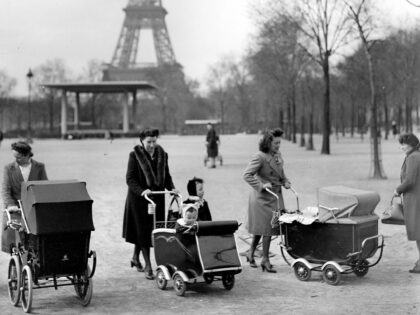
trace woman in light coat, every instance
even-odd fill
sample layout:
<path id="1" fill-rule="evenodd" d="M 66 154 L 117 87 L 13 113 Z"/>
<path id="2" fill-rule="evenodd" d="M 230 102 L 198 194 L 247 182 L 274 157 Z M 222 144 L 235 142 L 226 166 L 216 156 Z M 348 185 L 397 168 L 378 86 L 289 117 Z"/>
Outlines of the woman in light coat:
<path id="1" fill-rule="evenodd" d="M 279 151 L 283 131 L 280 128 L 265 132 L 259 144 L 259 152 L 255 154 L 244 171 L 243 178 L 251 187 L 249 198 L 247 227 L 249 233 L 253 234 L 253 238 L 250 249 L 247 254 L 247 259 L 251 267 L 257 267 L 254 258 L 254 253 L 262 235 L 263 257 L 261 263 L 262 271 L 275 273 L 276 271 L 270 263 L 269 258 L 269 250 L 272 235 L 279 235 L 278 229 L 271 229 L 272 210 L 277 210 L 277 200 L 273 195 L 266 191 L 267 188 L 273 191 L 279 198 L 279 204 L 280 210 L 284 209 L 284 205 L 281 188 L 284 187 L 288 190 L 291 186 L 290 182 L 286 176 L 283 167 L 283 160 Z"/>
<path id="2" fill-rule="evenodd" d="M 401 184 L 395 188 L 395 195 L 402 195 L 404 217 L 408 240 L 412 241 L 416 241 L 419 258 L 412 269 L 409 270 L 410 273 L 420 273 L 420 154 L 419 150 L 420 144 L 419 139 L 414 134 L 409 133 L 400 135 L 399 140 L 402 150 L 406 155 L 406 156 L 401 169 Z"/>

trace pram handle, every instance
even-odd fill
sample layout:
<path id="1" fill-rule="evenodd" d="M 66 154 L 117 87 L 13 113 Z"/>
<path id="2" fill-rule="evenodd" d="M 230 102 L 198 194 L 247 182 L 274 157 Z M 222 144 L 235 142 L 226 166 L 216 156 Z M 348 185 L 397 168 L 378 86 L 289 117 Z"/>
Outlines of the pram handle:
<path id="1" fill-rule="evenodd" d="M 175 193 L 172 191 L 151 191 L 150 194 L 148 194 L 144 195 L 144 197 L 151 205 L 156 206 L 156 203 L 148 196 L 155 194 L 155 195 L 162 194 L 170 194 L 174 195 L 174 198 L 176 198 L 180 200 L 180 204 L 182 205 L 182 195 L 179 193 Z M 153 228 L 156 229 L 156 212 L 154 209 L 153 216 Z M 166 219 L 165 221 L 165 228 L 166 226 Z"/>
<path id="2" fill-rule="evenodd" d="M 171 194 L 175 196 L 179 199 L 181 200 L 181 204 L 182 202 L 182 195 L 179 193 L 175 193 L 172 191 L 152 191 L 148 194 L 144 195 L 144 198 L 150 203 L 154 205 L 156 205 L 154 201 L 150 199 L 149 195 L 166 194 Z"/>
<path id="3" fill-rule="evenodd" d="M 281 210 L 279 208 L 279 197 L 269 188 L 265 188 L 266 191 L 274 196 L 277 200 L 277 210 Z M 294 188 L 292 187 L 288 188 L 295 194 L 297 203 L 297 210 L 298 212 L 300 208 L 299 203 L 299 198 L 298 194 Z"/>
<path id="4" fill-rule="evenodd" d="M 7 220 L 5 230 L 9 227 L 15 229 L 15 230 L 19 230 L 23 227 L 22 226 L 21 222 L 17 222 L 17 220 L 13 220 L 11 216 L 11 213 L 21 213 L 21 217 L 25 225 L 26 230 L 29 231 L 29 229 L 28 225 L 26 221 L 26 218 L 23 211 L 22 210 L 23 208 L 20 200 L 18 200 L 19 206 L 19 208 L 15 209 L 4 209 L 3 212 L 5 212 L 7 216 Z"/>

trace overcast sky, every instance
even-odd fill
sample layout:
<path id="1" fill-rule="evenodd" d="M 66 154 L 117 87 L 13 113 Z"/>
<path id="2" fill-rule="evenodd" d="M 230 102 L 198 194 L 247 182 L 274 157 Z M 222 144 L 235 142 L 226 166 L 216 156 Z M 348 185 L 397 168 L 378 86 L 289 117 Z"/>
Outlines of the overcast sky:
<path id="1" fill-rule="evenodd" d="M 90 59 L 98 59 L 105 62 L 110 62 L 115 48 L 125 15 L 122 10 L 127 4 L 129 0 L 0 0 L 0 69 L 19 81 L 14 95 L 27 95 L 25 76 L 30 67 L 34 68 L 48 60 L 60 57 L 75 74 L 80 74 Z M 201 80 L 205 77 L 208 67 L 225 55 L 242 56 L 249 42 L 249 35 L 255 31 L 250 4 L 262 0 L 163 0 L 163 4 L 168 12 L 166 21 L 177 61 L 184 66 L 184 71 L 188 77 Z M 406 23 L 407 19 L 420 19 L 420 8 L 414 8 L 404 0 L 386 0 L 382 17 L 394 21 L 394 24 Z M 140 51 L 148 52 L 141 61 L 154 61 L 153 51 L 150 47 L 151 35 L 146 32 L 141 39 Z M 411 0 L 416 3 L 420 0 Z"/>

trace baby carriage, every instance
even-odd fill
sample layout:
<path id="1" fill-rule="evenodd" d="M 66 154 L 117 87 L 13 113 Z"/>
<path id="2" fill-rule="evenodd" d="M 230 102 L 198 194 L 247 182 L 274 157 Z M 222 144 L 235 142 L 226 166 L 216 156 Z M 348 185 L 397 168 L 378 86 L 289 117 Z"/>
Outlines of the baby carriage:
<path id="1" fill-rule="evenodd" d="M 215 158 L 215 161 L 218 162 L 221 167 L 223 164 L 223 159 L 222 155 L 218 154 Z M 204 166 L 207 166 L 207 162 L 208 163 L 210 159 L 208 155 L 206 154 L 205 153 L 204 160 Z"/>
<path id="2" fill-rule="evenodd" d="M 225 289 L 230 290 L 234 287 L 235 281 L 235 275 L 241 272 L 242 268 L 233 233 L 238 229 L 238 221 L 198 221 L 196 231 L 192 233 L 183 234 L 178 232 L 174 229 L 175 221 L 156 222 L 154 219 L 155 225 L 153 232 L 153 243 L 156 262 L 157 266 L 156 275 L 156 282 L 159 289 L 163 290 L 167 287 L 168 281 L 173 280 L 174 290 L 178 296 L 183 296 L 188 286 L 192 284 L 203 282 L 210 284 L 214 281 L 221 280 Z M 178 198 L 182 206 L 182 198 L 179 194 L 172 198 Z M 146 199 L 153 205 L 153 201 L 146 196 Z M 168 192 L 153 192 L 156 193 L 170 193 Z"/>
<path id="3" fill-rule="evenodd" d="M 96 265 L 96 255 L 94 251 L 89 251 L 90 234 L 94 229 L 92 218 L 92 201 L 87 193 L 85 183 L 73 180 L 69 181 L 30 181 L 22 183 L 20 207 L 15 213 L 5 210 L 8 218 L 7 227 L 14 230 L 16 238 L 14 244 L 10 244 L 10 252 L 11 256 L 8 269 L 8 290 L 11 304 L 15 306 L 22 300 L 22 307 L 25 312 L 30 312 L 33 298 L 33 290 L 52 287 L 56 289 L 60 286 L 74 286 L 75 291 L 83 306 L 87 306 L 91 301 L 93 284 L 92 280 Z M 93 258 L 92 269 L 88 266 L 88 258 Z M 13 219 L 16 215 L 20 216 L 21 220 Z"/>
<path id="4" fill-rule="evenodd" d="M 341 186 L 330 186 L 318 189 L 318 199 L 317 216 L 309 216 L 299 211 L 299 201 L 297 212 L 282 215 L 279 220 L 282 237 L 280 248 L 284 260 L 293 267 L 296 277 L 302 281 L 308 281 L 311 277 L 311 271 L 317 271 L 322 272 L 322 277 L 327 284 L 336 285 L 341 281 L 341 275 L 353 273 L 360 277 L 365 276 L 370 268 L 378 264 L 382 256 L 384 244 L 384 237 L 378 234 L 378 217 L 373 212 L 379 201 L 379 196 L 376 192 L 357 189 Z M 380 250 L 375 261 L 371 263 L 367 259 L 374 257 L 378 249 Z M 289 261 L 290 257 L 294 260 Z"/>

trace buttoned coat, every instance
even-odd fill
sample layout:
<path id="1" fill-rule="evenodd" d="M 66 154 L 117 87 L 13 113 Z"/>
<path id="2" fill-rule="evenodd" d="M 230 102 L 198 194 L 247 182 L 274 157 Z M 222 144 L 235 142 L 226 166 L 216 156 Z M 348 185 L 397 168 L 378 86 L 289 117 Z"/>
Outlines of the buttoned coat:
<path id="1" fill-rule="evenodd" d="M 253 157 L 244 171 L 243 178 L 251 187 L 249 195 L 247 226 L 248 232 L 254 235 L 276 235 L 279 233 L 278 229 L 272 229 L 271 225 L 272 211 L 279 209 L 284 209 L 284 203 L 282 195 L 282 186 L 286 183 L 290 183 L 283 169 L 284 163 L 280 153 L 273 155 L 267 153 L 257 152 Z M 275 197 L 262 188 L 265 183 L 272 183 L 272 190 L 279 198 L 278 205 Z"/>
<path id="2" fill-rule="evenodd" d="M 5 166 L 3 175 L 2 194 L 3 203 L 5 208 L 12 206 L 19 206 L 17 201 L 21 199 L 21 184 L 24 180 L 18 164 L 15 161 Z M 10 251 L 10 244 L 15 243 L 15 231 L 11 229 L 5 229 L 7 221 L 7 217 L 4 212 L 2 219 L 2 251 L 9 253 Z M 48 180 L 44 164 L 31 159 L 31 168 L 28 179 L 29 181 L 34 180 Z M 13 213 L 14 219 L 20 219 L 20 215 Z"/>
<path id="3" fill-rule="evenodd" d="M 420 152 L 416 150 L 407 155 L 403 163 L 400 176 L 401 184 L 395 189 L 400 195 L 402 193 L 404 217 L 408 240 L 420 240 Z"/>

